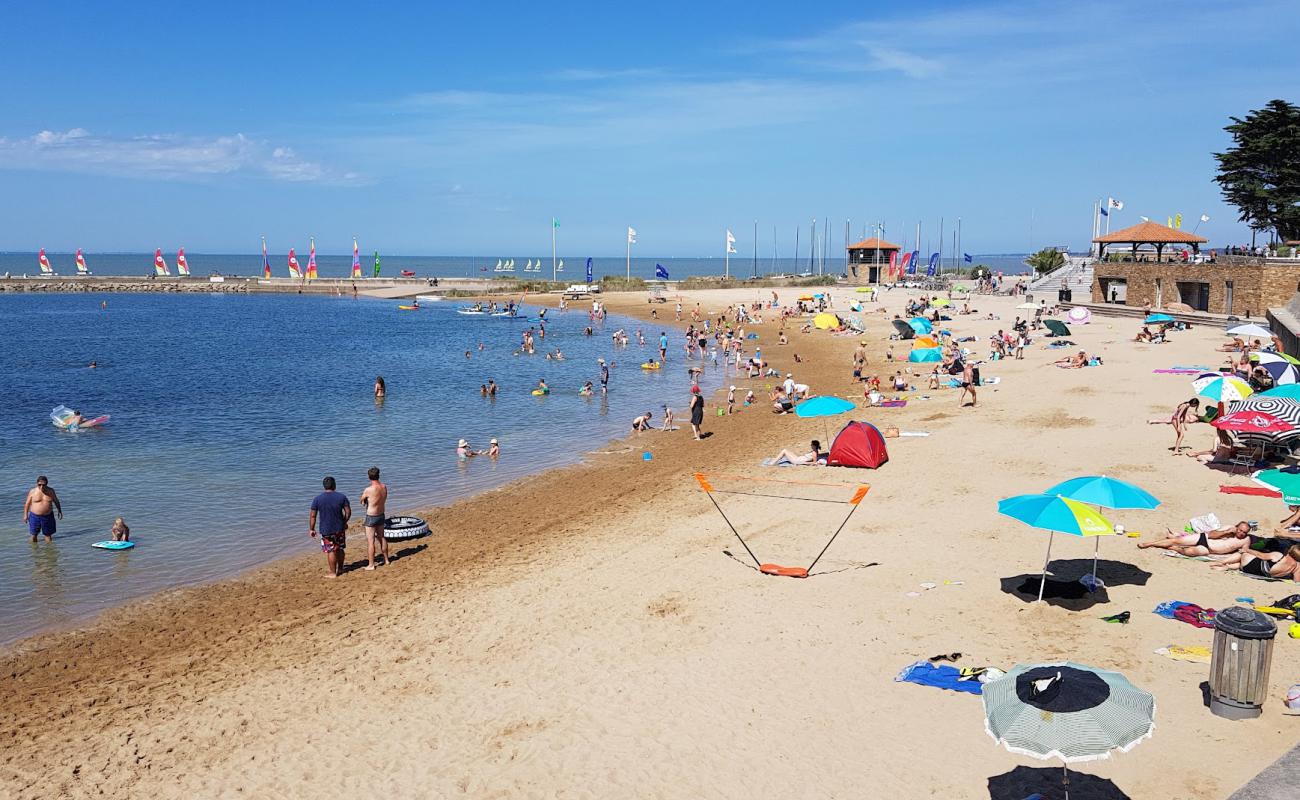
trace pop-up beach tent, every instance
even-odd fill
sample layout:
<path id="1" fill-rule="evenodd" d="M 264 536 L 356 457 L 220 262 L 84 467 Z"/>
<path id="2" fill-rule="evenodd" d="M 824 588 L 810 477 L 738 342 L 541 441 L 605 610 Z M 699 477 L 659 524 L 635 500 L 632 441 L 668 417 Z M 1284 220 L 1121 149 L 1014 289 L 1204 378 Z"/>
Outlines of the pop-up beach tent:
<path id="1" fill-rule="evenodd" d="M 827 457 L 827 466 L 839 466 L 877 469 L 889 460 L 884 438 L 878 428 L 869 422 L 853 421 L 848 423 L 834 439 Z"/>

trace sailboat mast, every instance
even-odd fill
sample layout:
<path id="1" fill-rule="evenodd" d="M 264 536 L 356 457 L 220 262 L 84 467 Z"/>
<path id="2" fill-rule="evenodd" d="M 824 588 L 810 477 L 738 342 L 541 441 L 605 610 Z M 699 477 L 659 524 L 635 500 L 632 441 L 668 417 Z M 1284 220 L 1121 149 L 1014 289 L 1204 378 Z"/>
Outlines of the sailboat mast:
<path id="1" fill-rule="evenodd" d="M 752 273 L 752 277 L 757 277 L 757 221 L 755 219 L 753 229 L 753 250 Z"/>

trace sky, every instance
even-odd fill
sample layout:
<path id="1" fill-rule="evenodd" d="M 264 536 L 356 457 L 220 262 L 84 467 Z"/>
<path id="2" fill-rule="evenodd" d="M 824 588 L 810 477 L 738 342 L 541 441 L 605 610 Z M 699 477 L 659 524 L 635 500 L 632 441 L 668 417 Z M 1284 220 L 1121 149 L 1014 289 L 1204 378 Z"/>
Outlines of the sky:
<path id="1" fill-rule="evenodd" d="M 634 256 L 722 256 L 726 229 L 734 230 L 740 255 L 751 252 L 757 222 L 759 255 L 791 255 L 797 227 L 806 253 L 809 222 L 829 219 L 833 252 L 842 247 L 846 219 L 854 236 L 883 221 L 886 239 L 911 245 L 920 221 L 923 249 L 962 218 L 962 250 L 977 254 L 1023 252 L 1051 244 L 1086 249 L 1095 200 L 1122 200 L 1111 229 L 1179 214 L 1215 245 L 1250 239 L 1214 183 L 1214 152 L 1229 145 L 1223 125 L 1276 97 L 1300 103 L 1300 21 L 1292 0 L 1112 2 L 825 2 L 819 3 L 366 3 L 28 3 L 9 7 L 0 73 L 0 251 L 139 251 L 184 246 L 192 252 L 255 252 L 262 236 L 280 253 L 313 237 L 324 253 L 350 253 L 353 235 L 364 249 L 410 255 L 549 254 L 553 217 L 561 256 L 621 256 L 629 225 L 638 230 Z"/>

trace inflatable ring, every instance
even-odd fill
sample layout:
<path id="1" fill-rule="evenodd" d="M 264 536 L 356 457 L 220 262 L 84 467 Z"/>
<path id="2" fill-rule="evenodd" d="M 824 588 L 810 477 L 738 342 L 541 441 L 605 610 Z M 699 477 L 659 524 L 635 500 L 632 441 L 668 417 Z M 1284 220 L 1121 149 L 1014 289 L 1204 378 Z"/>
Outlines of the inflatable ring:
<path id="1" fill-rule="evenodd" d="M 640 365 L 642 370 L 657 370 L 661 368 L 659 364 L 644 363 Z"/>
<path id="2" fill-rule="evenodd" d="M 543 391 L 545 390 L 535 389 L 530 393 L 534 396 L 544 396 L 549 394 L 549 390 Z"/>
<path id="3" fill-rule="evenodd" d="M 429 534 L 430 530 L 426 522 L 420 518 L 404 516 L 388 517 L 385 521 L 384 535 L 386 539 L 391 541 L 418 538 Z"/>

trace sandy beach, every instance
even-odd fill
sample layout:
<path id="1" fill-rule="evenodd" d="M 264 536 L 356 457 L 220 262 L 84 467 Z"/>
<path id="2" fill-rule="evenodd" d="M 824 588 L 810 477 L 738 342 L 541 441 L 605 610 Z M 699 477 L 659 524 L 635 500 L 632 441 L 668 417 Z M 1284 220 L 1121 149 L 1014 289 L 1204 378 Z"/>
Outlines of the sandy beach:
<path id="1" fill-rule="evenodd" d="M 1094 603 L 1035 604 L 1006 589 L 1041 571 L 1048 535 L 996 514 L 997 499 L 1037 491 L 1075 475 L 1104 474 L 1139 483 L 1163 501 L 1158 510 L 1107 515 L 1145 538 L 1209 512 L 1270 527 L 1286 512 L 1281 501 L 1217 493 L 1218 485 L 1248 482 L 1171 453 L 1172 429 L 1146 423 L 1192 395 L 1189 376 L 1152 373 L 1179 364 L 1219 366 L 1221 331 L 1208 327 L 1175 334 L 1170 345 L 1134 344 L 1135 323 L 1098 317 L 1069 337 L 1106 365 L 1077 371 L 1050 366 L 1062 355 L 1037 338 L 1023 359 L 985 363 L 978 407 L 959 408 L 956 389 L 915 392 L 905 408 L 859 409 L 852 418 L 931 435 L 888 440 L 891 460 L 879 470 L 762 467 L 762 459 L 824 437 L 828 422 L 771 414 L 767 402 L 722 418 L 712 397 L 699 443 L 684 422 L 686 398 L 671 398 L 682 430 L 630 437 L 570 468 L 548 472 L 443 508 L 423 510 L 435 535 L 398 548 L 395 565 L 327 582 L 316 550 L 219 584 L 171 592 L 105 614 L 83 627 L 28 639 L 0 655 L 0 795 L 17 798 L 90 797 L 590 797 L 1022 797 L 1060 779 L 1059 764 L 1008 754 L 986 734 L 980 698 L 893 680 L 905 665 L 938 653 L 962 652 L 961 666 L 1000 666 L 1064 659 L 1119 671 L 1157 698 L 1156 734 L 1131 752 L 1079 767 L 1080 790 L 1096 775 L 1132 798 L 1224 798 L 1300 739 L 1300 719 L 1281 714 L 1280 694 L 1296 680 L 1300 643 L 1281 634 L 1275 645 L 1269 703 L 1260 719 L 1233 723 L 1211 715 L 1201 700 L 1209 665 L 1174 661 L 1153 652 L 1167 645 L 1209 645 L 1212 633 L 1150 613 L 1159 602 L 1178 599 L 1222 609 L 1242 595 L 1268 602 L 1297 590 L 1294 583 L 1265 583 L 1136 547 L 1133 538 L 1108 537 L 1100 544 L 1107 589 Z M 748 479 L 809 480 L 825 497 L 869 483 L 868 498 L 807 581 L 760 576 L 692 477 L 697 471 L 740 485 Z M 719 498 L 754 548 L 791 561 L 817 554 L 844 510 L 791 499 L 784 487 L 768 495 Z M 790 344 L 777 346 L 775 315 L 756 331 L 765 357 L 819 393 L 862 398 L 850 375 L 850 354 L 859 338 L 787 327 Z M 950 328 L 985 357 L 988 334 L 1011 326 L 1019 299 L 977 297 L 978 315 L 955 316 Z M 863 312 L 872 374 L 909 367 L 885 362 L 893 313 L 918 292 L 897 290 Z M 1070 580 L 1091 569 L 1092 542 L 1056 536 L 1052 574 Z M 682 304 L 716 314 L 732 303 L 770 297 L 767 288 L 684 292 Z M 609 310 L 647 317 L 645 293 L 606 296 Z M 364 560 L 364 538 L 354 525 L 349 565 Z M 1197 424 L 1187 443 L 1208 447 L 1214 430 Z M 1019 795 L 991 793 L 990 779 L 1012 782 Z M 770 380 L 734 380 L 764 397 Z M 1127 610 L 1131 624 L 1105 624 L 1099 617 Z M 662 326 L 672 319 L 672 302 L 657 307 Z M 841 312 L 854 295 L 832 288 Z"/>

